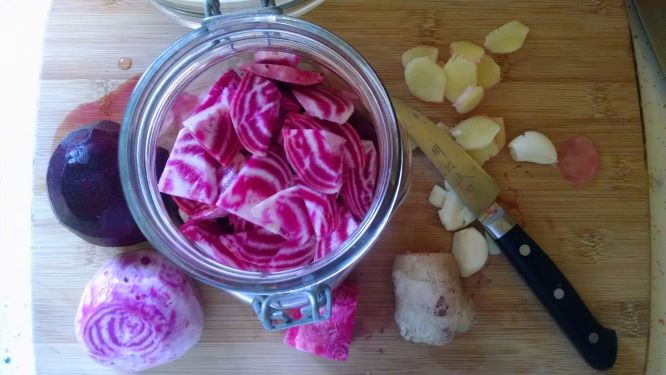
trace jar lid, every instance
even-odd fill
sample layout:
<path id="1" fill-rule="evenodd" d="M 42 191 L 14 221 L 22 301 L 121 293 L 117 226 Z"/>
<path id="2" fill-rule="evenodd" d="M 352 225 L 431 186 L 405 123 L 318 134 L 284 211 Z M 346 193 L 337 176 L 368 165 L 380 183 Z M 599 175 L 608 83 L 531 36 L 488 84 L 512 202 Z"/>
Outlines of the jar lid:
<path id="1" fill-rule="evenodd" d="M 219 8 L 221 14 L 225 14 L 245 11 L 258 10 L 264 7 L 266 3 L 274 3 L 276 7 L 280 8 L 285 15 L 295 16 L 299 16 L 313 9 L 325 0 L 275 0 L 271 1 L 261 0 L 219 0 Z M 161 11 L 181 24 L 194 29 L 200 26 L 201 22 L 206 16 L 207 0 L 151 0 L 152 4 Z"/>

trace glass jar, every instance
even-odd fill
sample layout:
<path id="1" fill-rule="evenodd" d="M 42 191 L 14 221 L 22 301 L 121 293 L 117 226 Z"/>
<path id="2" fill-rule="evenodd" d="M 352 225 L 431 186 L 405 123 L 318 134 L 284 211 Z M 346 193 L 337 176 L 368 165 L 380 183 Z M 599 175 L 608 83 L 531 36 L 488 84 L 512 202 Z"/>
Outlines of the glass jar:
<path id="1" fill-rule="evenodd" d="M 189 33 L 174 43 L 154 61 L 139 81 L 129 101 L 122 126 L 119 151 L 121 180 L 128 204 L 140 228 L 153 246 L 186 272 L 198 280 L 229 292 L 252 305 L 266 329 L 278 329 L 324 319 L 330 314 L 330 292 L 372 247 L 406 193 L 409 185 L 411 151 L 406 143 L 407 137 L 397 120 L 387 93 L 376 74 L 365 60 L 348 44 L 327 30 L 308 22 L 280 14 L 275 9 L 241 14 L 212 17 L 203 21 L 201 27 Z M 222 265 L 181 235 L 177 220 L 170 216 L 157 188 L 157 179 L 154 168 L 157 146 L 164 142 L 164 135 L 173 133 L 168 127 L 169 112 L 182 93 L 200 94 L 206 92 L 220 74 L 242 61 L 249 60 L 257 50 L 274 50 L 295 53 L 323 69 L 327 83 L 332 81 L 354 93 L 374 129 L 380 164 L 375 195 L 369 211 L 356 230 L 337 252 L 299 268 L 273 273 L 262 273 L 238 270 Z M 292 321 L 283 309 L 302 307 L 303 319 Z"/>
<path id="2" fill-rule="evenodd" d="M 201 20 L 206 16 L 204 9 L 205 0 L 151 0 L 152 4 L 163 13 L 175 20 L 181 25 L 192 28 L 196 28 L 201 24 Z M 308 12 L 321 4 L 325 0 L 273 0 L 272 3 L 283 11 L 283 13 L 294 17 L 302 15 Z M 266 0 L 220 0 L 220 13 L 225 14 L 259 8 L 269 2 Z"/>

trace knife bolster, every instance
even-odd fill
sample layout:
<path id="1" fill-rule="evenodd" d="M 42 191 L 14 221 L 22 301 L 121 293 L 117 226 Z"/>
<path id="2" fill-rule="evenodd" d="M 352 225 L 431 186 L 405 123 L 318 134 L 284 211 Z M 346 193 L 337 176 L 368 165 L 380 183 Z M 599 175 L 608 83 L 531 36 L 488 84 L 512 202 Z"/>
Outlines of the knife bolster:
<path id="1" fill-rule="evenodd" d="M 513 228 L 516 224 L 512 219 L 499 204 L 493 203 L 491 206 L 478 215 L 478 219 L 493 239 L 497 240 L 503 236 Z"/>

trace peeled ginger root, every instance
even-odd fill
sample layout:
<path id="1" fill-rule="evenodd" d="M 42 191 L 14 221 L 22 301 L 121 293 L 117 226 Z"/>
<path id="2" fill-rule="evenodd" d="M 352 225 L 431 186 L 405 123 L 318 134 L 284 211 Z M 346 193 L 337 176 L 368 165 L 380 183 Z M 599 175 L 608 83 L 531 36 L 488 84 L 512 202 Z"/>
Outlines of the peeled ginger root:
<path id="1" fill-rule="evenodd" d="M 409 62 L 406 67 L 404 73 L 406 83 L 410 92 L 418 99 L 428 102 L 443 102 L 446 85 L 446 78 L 443 69 L 433 61 L 426 57 L 418 57 Z"/>
<path id="2" fill-rule="evenodd" d="M 517 20 L 515 20 L 507 23 L 492 31 L 485 36 L 484 47 L 492 53 L 504 54 L 514 52 L 521 48 L 529 32 L 529 28 Z"/>

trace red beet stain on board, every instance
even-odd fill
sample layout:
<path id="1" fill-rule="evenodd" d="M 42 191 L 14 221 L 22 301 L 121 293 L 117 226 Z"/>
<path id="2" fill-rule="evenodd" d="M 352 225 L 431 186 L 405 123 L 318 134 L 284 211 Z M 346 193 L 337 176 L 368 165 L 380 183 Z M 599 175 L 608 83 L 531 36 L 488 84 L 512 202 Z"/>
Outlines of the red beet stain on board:
<path id="1" fill-rule="evenodd" d="M 599 153 L 597 148 L 590 138 L 584 135 L 580 135 L 571 138 L 559 146 L 558 152 L 558 166 L 562 174 L 566 181 L 573 185 L 580 185 L 590 181 L 596 174 L 600 167 L 599 158 Z"/>
<path id="2" fill-rule="evenodd" d="M 55 148 L 62 138 L 78 127 L 102 120 L 110 120 L 119 123 L 121 123 L 130 96 L 141 75 L 136 75 L 123 83 L 97 100 L 79 105 L 71 112 L 67 115 L 56 131 L 54 141 L 53 148 Z"/>

